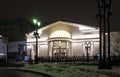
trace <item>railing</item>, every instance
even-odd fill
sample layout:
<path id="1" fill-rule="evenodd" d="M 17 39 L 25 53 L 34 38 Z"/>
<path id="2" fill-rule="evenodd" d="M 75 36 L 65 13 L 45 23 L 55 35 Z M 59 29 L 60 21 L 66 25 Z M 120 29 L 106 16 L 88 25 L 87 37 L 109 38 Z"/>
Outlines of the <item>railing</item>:
<path id="1" fill-rule="evenodd" d="M 39 62 L 51 62 L 64 63 L 71 63 L 84 64 L 98 64 L 98 59 L 93 56 L 86 57 L 84 56 L 71 56 L 69 57 L 66 56 L 62 57 L 39 57 L 38 61 L 39 59 Z"/>
<path id="2" fill-rule="evenodd" d="M 68 56 L 61 57 L 55 56 L 57 57 L 51 57 L 47 56 L 49 57 L 39 57 L 38 59 L 40 63 L 45 62 L 49 62 L 53 63 L 51 62 L 62 63 L 68 63 L 81 64 L 98 64 L 99 58 L 95 56 L 87 56 L 89 57 L 85 56 L 74 56 L 66 57 Z M 120 67 L 120 55 L 118 56 L 111 56 L 111 61 L 112 65 L 119 65 Z M 6 58 L 0 58 L 0 65 L 5 65 L 7 63 L 9 62 L 6 62 Z M 34 60 L 29 60 L 29 63 L 34 64 Z M 106 61 L 107 63 L 107 58 Z"/>
<path id="3" fill-rule="evenodd" d="M 74 56 L 66 57 L 68 56 L 61 57 L 55 56 L 57 57 L 51 57 L 47 56 L 49 57 L 40 57 L 38 58 L 39 62 L 51 62 L 64 63 L 68 63 L 81 64 L 98 64 L 99 62 L 99 58 L 95 56 L 87 56 L 89 57 L 85 56 Z M 120 65 L 120 56 L 111 56 L 111 64 L 114 65 Z M 106 61 L 107 63 L 107 59 L 106 57 Z"/>

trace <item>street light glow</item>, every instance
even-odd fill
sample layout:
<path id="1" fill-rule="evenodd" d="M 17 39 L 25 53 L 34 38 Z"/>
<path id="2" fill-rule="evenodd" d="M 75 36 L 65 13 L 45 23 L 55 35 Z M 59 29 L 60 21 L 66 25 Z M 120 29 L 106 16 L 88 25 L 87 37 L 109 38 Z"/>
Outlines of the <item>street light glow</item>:
<path id="1" fill-rule="evenodd" d="M 37 20 L 35 19 L 33 19 L 33 23 L 36 24 L 37 22 Z"/>
<path id="2" fill-rule="evenodd" d="M 38 27 L 39 27 L 41 23 L 39 22 L 37 22 Z"/>
<path id="3" fill-rule="evenodd" d="M 40 27 L 41 23 L 41 21 L 40 23 L 37 19 L 33 19 L 33 23 L 38 27 Z"/>

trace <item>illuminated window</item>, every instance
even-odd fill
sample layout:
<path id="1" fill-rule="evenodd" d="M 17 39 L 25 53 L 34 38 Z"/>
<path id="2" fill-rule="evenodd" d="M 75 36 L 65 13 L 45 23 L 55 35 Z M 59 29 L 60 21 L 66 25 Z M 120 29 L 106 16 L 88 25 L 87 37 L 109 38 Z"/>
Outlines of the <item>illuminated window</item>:
<path id="1" fill-rule="evenodd" d="M 54 31 L 50 36 L 50 38 L 61 37 L 71 38 L 71 36 L 69 32 L 62 30 L 56 30 L 58 31 Z"/>

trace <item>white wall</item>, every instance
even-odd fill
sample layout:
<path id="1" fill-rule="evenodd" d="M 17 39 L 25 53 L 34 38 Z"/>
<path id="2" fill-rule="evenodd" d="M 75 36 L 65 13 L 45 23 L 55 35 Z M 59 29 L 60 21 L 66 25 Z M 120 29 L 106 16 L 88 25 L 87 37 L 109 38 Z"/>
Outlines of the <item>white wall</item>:
<path id="1" fill-rule="evenodd" d="M 93 54 L 99 53 L 99 42 L 94 42 L 93 45 Z"/>
<path id="2" fill-rule="evenodd" d="M 48 45 L 40 45 L 39 48 L 40 48 L 39 50 L 39 54 L 40 58 L 42 56 L 48 56 Z"/>
<path id="3" fill-rule="evenodd" d="M 82 43 L 72 43 L 72 51 L 73 55 L 71 56 L 82 56 L 83 54 L 83 50 Z"/>

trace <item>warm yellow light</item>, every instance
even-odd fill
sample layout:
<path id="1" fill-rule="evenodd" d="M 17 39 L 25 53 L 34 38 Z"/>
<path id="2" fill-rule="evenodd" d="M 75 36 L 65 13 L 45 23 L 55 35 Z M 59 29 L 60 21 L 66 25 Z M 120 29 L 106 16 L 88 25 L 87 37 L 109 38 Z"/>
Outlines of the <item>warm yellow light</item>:
<path id="1" fill-rule="evenodd" d="M 50 36 L 50 38 L 58 37 L 62 37 L 71 38 L 71 37 L 70 33 L 64 30 L 56 30 L 58 31 L 54 31 Z"/>

